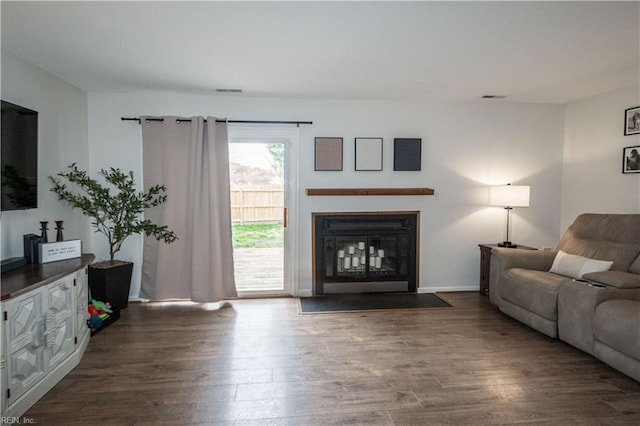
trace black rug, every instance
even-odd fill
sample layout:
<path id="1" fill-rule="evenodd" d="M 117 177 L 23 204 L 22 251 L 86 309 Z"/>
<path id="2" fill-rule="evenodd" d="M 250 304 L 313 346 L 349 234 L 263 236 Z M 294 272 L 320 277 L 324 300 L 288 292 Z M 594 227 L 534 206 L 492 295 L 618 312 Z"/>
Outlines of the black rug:
<path id="1" fill-rule="evenodd" d="M 451 305 L 432 293 L 365 293 L 363 294 L 339 294 L 300 298 L 300 310 L 301 314 L 314 313 L 343 312 L 369 310 L 396 309 L 434 308 L 451 307 Z"/>

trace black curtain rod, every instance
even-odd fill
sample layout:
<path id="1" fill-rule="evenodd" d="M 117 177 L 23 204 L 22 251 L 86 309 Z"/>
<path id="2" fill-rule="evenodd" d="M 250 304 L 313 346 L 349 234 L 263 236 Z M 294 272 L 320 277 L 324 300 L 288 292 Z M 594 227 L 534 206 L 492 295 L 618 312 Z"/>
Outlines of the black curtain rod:
<path id="1" fill-rule="evenodd" d="M 256 124 L 294 124 L 299 127 L 302 124 L 312 125 L 314 123 L 311 121 L 276 121 L 246 120 L 230 120 L 216 119 L 216 123 L 233 123 Z M 121 117 L 121 120 L 126 121 L 137 121 L 139 124 L 141 121 L 140 117 Z M 145 120 L 152 121 L 164 121 L 164 118 L 149 117 Z M 188 122 L 192 120 L 188 118 L 178 118 L 176 122 Z M 204 121 L 207 122 L 206 118 Z"/>

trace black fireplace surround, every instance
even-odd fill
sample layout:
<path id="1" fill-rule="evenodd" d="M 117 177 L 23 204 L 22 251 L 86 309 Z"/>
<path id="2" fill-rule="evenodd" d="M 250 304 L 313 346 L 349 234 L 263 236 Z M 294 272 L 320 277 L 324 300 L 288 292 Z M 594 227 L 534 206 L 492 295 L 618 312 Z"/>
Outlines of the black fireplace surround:
<path id="1" fill-rule="evenodd" d="M 406 212 L 313 213 L 314 275 L 314 289 L 316 295 L 339 293 L 399 292 L 416 292 L 418 275 L 417 258 L 419 212 Z"/>

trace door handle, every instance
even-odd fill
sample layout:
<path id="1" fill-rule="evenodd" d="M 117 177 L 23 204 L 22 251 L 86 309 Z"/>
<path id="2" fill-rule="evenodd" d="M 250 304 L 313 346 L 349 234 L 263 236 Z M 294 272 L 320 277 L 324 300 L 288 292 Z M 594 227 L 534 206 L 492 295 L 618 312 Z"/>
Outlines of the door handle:
<path id="1" fill-rule="evenodd" d="M 287 207 L 284 207 L 283 210 L 283 227 L 286 229 L 288 225 L 288 211 Z"/>

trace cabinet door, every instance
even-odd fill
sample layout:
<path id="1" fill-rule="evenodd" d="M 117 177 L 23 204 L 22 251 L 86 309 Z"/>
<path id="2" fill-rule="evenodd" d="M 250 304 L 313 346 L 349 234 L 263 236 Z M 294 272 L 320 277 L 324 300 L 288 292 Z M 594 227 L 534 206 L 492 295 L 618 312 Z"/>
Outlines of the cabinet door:
<path id="1" fill-rule="evenodd" d="M 51 369 L 57 366 L 69 356 L 70 356 L 75 349 L 75 329 L 74 329 L 76 318 L 74 307 L 75 292 L 73 275 L 70 275 L 52 284 L 47 285 L 47 309 L 44 315 L 45 330 L 44 332 L 48 362 L 48 367 Z"/>
<path id="2" fill-rule="evenodd" d="M 46 362 L 44 333 L 44 323 L 42 316 L 45 300 L 45 287 L 34 291 L 22 296 L 8 300 L 4 305 L 7 317 L 5 329 L 7 342 L 6 361 L 7 387 L 10 391 L 9 404 L 18 398 L 46 375 Z"/>
<path id="3" fill-rule="evenodd" d="M 90 338 L 90 330 L 87 324 L 89 317 L 88 310 L 87 312 L 88 304 L 87 277 L 87 268 L 79 271 L 75 273 L 76 303 L 76 327 L 75 334 L 77 338 L 77 344 L 81 345 L 85 340 Z"/>
<path id="4" fill-rule="evenodd" d="M 5 338 L 5 328 L 4 321 L 0 321 L 0 406 L 4 411 L 4 408 L 8 406 L 7 395 L 7 374 L 6 363 L 7 357 L 6 355 L 7 341 Z M 5 306 L 6 305 L 2 304 L 2 311 L 5 312 Z"/>

